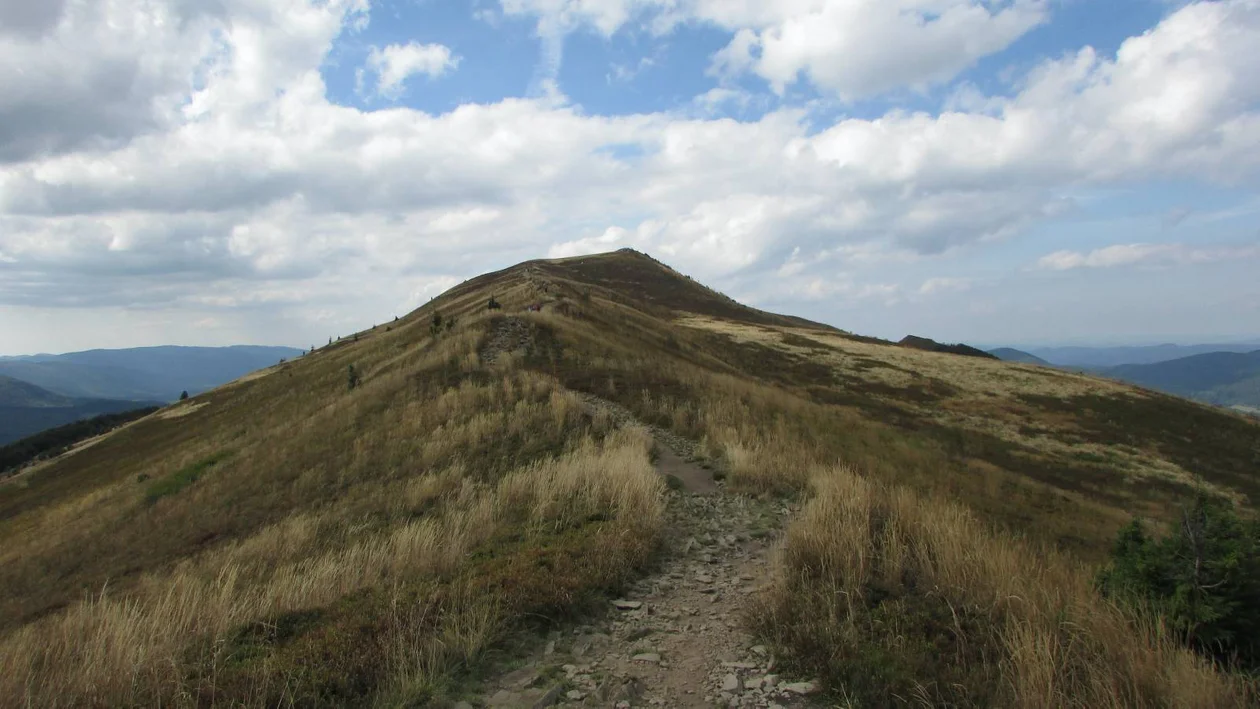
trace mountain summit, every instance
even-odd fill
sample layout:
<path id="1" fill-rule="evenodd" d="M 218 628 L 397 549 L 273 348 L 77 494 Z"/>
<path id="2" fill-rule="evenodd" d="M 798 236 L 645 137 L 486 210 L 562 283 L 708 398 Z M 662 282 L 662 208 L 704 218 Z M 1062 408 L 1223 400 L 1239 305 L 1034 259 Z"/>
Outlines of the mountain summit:
<path id="1" fill-rule="evenodd" d="M 866 706 L 911 696 L 926 704 L 1005 706 L 1246 706 L 1256 698 L 1250 686 L 1173 642 L 1141 631 L 1138 617 L 1097 595 L 1090 575 L 1134 513 L 1173 523 L 1186 498 L 1260 499 L 1260 425 L 1242 417 L 1116 382 L 1048 368 L 902 347 L 742 305 L 635 251 L 532 262 L 470 279 L 408 315 L 180 402 L 0 483 L 0 696 L 33 705 L 390 706 L 709 705 L 712 701 L 813 706 L 851 698 Z"/>

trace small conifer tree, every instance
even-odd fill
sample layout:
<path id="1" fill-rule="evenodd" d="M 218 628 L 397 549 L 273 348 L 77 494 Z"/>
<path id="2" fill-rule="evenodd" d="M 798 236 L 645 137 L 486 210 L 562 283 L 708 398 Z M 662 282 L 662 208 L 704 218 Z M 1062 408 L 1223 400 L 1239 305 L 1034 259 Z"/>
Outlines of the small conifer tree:
<path id="1" fill-rule="evenodd" d="M 354 390 L 360 382 L 360 379 L 358 373 L 352 364 L 348 364 L 347 373 L 347 382 L 349 390 Z"/>
<path id="2" fill-rule="evenodd" d="M 186 391 L 182 391 L 179 397 L 179 401 L 184 401 L 188 399 L 189 397 L 189 393 L 185 390 Z"/>

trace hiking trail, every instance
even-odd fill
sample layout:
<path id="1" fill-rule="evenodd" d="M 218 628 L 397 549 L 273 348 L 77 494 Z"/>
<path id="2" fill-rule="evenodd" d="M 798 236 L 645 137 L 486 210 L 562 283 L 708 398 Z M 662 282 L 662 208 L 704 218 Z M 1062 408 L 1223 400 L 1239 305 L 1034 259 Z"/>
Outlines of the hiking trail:
<path id="1" fill-rule="evenodd" d="M 780 675 L 774 655 L 744 631 L 740 621 L 748 602 L 768 581 L 772 545 L 796 508 L 782 501 L 757 499 L 729 493 L 710 471 L 693 462 L 696 444 L 665 430 L 637 422 L 626 408 L 591 395 L 580 394 L 590 413 L 605 412 L 620 425 L 639 425 L 649 430 L 658 445 L 657 472 L 678 478 L 683 489 L 669 491 L 660 567 L 631 586 L 601 617 L 565 632 L 555 631 L 529 655 L 522 667 L 489 680 L 478 703 L 461 702 L 456 709 L 484 706 L 496 709 L 537 708 L 552 706 L 628 708 L 635 707 L 754 707 L 761 708 L 813 706 L 818 684 L 805 678 Z"/>

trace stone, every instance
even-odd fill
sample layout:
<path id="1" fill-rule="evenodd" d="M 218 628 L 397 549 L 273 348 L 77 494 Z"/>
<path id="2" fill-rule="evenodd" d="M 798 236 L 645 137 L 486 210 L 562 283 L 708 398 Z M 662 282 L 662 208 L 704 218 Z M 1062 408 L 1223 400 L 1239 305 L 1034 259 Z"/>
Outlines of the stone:
<path id="1" fill-rule="evenodd" d="M 542 709 L 553 706 L 560 698 L 564 692 L 564 687 L 560 684 L 556 684 L 540 696 L 532 705 L 532 709 Z"/>
<path id="2" fill-rule="evenodd" d="M 723 668 L 730 669 L 754 669 L 758 668 L 757 663 L 743 662 L 722 662 L 721 664 Z"/>
<path id="3" fill-rule="evenodd" d="M 501 690 L 496 693 L 487 699 L 486 706 L 492 709 L 514 709 L 520 706 L 522 699 L 520 693 L 510 692 L 505 690 Z"/>
<path id="4" fill-rule="evenodd" d="M 591 654 L 595 654 L 607 646 L 611 638 L 603 633 L 591 633 L 578 636 L 574 641 L 571 650 L 574 657 L 580 658 Z"/>
<path id="5" fill-rule="evenodd" d="M 632 661 L 656 664 L 660 663 L 662 657 L 657 653 L 642 653 L 633 656 Z"/>
<path id="6" fill-rule="evenodd" d="M 517 690 L 522 690 L 531 686 L 535 683 L 539 676 L 536 667 L 532 665 L 528 665 L 503 676 L 501 683 L 504 687 Z"/>
<path id="7" fill-rule="evenodd" d="M 767 674 L 762 678 L 764 686 L 768 688 L 772 688 L 776 686 L 779 680 L 779 676 L 775 674 Z"/>
<path id="8" fill-rule="evenodd" d="M 780 687 L 782 691 L 803 696 L 815 694 L 819 691 L 819 684 L 815 681 L 805 681 L 785 684 Z"/>
<path id="9" fill-rule="evenodd" d="M 566 696 L 569 700 L 574 701 L 582 701 L 586 696 L 584 693 L 578 690 L 572 690 L 567 692 Z"/>
<path id="10" fill-rule="evenodd" d="M 763 658 L 768 652 L 766 646 L 762 645 L 756 645 L 750 649 L 753 654 Z"/>
<path id="11" fill-rule="evenodd" d="M 723 679 L 721 686 L 722 692 L 737 693 L 743 689 L 743 684 L 740 678 L 734 674 L 727 674 Z"/>
<path id="12" fill-rule="evenodd" d="M 639 640 L 643 640 L 643 638 L 648 637 L 653 632 L 650 627 L 641 627 L 626 634 L 626 640 L 632 642 Z"/>
<path id="13" fill-rule="evenodd" d="M 751 690 L 759 690 L 764 682 L 764 678 L 751 678 L 744 683 L 745 688 Z"/>
<path id="14" fill-rule="evenodd" d="M 623 611 L 638 610 L 643 606 L 642 602 L 620 599 L 612 602 L 615 608 Z"/>

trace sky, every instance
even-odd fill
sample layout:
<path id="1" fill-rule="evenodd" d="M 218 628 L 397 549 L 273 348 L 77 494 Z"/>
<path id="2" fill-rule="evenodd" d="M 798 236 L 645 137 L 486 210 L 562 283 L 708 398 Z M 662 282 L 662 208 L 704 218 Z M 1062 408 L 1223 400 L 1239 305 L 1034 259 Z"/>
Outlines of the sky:
<path id="1" fill-rule="evenodd" d="M 1260 0 L 48 0 L 0 0 L 0 355 L 151 345 L 285 344 L 304 348 L 404 314 L 466 278 L 525 260 L 636 248 L 743 302 L 880 337 L 920 336 L 988 344 L 1105 344 L 1260 339 Z"/>

